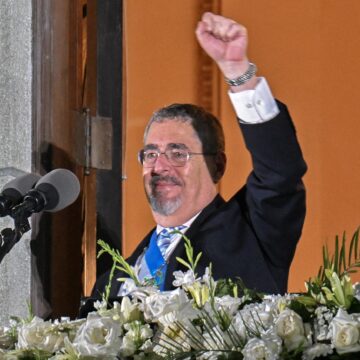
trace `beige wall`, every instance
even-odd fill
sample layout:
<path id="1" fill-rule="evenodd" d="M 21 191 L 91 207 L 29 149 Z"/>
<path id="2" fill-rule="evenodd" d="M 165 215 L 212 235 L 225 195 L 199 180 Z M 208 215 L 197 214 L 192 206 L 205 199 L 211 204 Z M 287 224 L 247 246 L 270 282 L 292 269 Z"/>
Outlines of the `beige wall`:
<path id="1" fill-rule="evenodd" d="M 316 274 L 321 261 L 321 247 L 326 242 L 332 245 L 334 236 L 344 230 L 351 234 L 360 223 L 360 212 L 358 179 L 360 175 L 360 152 L 358 144 L 360 113 L 359 99 L 360 89 L 360 2 L 356 0 L 224 0 L 219 2 L 221 13 L 243 23 L 249 30 L 250 41 L 249 52 L 251 60 L 258 65 L 260 75 L 266 76 L 276 97 L 287 104 L 292 114 L 309 168 L 305 181 L 308 193 L 308 210 L 302 238 L 299 244 L 291 272 L 289 287 L 290 291 L 304 290 L 303 281 Z M 124 252 L 128 255 L 153 224 L 142 189 L 141 170 L 136 161 L 136 152 L 141 146 L 143 127 L 154 109 L 172 102 L 196 102 L 198 49 L 193 33 L 198 15 L 200 0 L 169 1 L 165 0 L 131 0 L 126 3 L 126 20 L 127 108 L 125 171 L 128 178 L 124 186 Z M 221 192 L 226 199 L 233 194 L 245 180 L 250 168 L 249 158 L 244 148 L 226 93 L 226 87 L 220 82 L 219 97 L 215 105 L 225 128 L 229 161 L 227 172 L 220 186 Z"/>

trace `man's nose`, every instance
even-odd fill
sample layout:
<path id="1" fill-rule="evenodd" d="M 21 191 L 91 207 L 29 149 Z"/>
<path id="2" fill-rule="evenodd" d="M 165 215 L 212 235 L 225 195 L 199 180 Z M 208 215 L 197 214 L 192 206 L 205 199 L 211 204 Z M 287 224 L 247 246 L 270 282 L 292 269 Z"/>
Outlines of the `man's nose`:
<path id="1" fill-rule="evenodd" d="M 155 161 L 154 166 L 154 170 L 155 172 L 167 170 L 171 167 L 171 165 L 165 153 L 159 153 L 159 155 Z"/>

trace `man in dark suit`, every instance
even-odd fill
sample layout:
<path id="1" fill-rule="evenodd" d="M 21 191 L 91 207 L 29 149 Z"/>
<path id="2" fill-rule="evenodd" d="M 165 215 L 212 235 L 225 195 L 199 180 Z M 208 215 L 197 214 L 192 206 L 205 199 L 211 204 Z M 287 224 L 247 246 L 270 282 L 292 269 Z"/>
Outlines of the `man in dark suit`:
<path id="1" fill-rule="evenodd" d="M 241 277 L 248 287 L 269 293 L 284 293 L 287 288 L 288 272 L 302 228 L 305 214 L 305 191 L 301 179 L 307 169 L 296 138 L 295 130 L 285 106 L 274 99 L 265 79 L 256 77 L 256 66 L 248 61 L 246 50 L 248 39 L 246 29 L 232 20 L 206 12 L 197 26 L 196 34 L 201 47 L 216 62 L 230 87 L 229 95 L 237 115 L 238 121 L 253 162 L 253 170 L 247 180 L 246 185 L 226 203 L 218 193 L 216 185 L 225 171 L 224 137 L 220 123 L 215 117 L 196 106 L 187 104 L 174 104 L 159 110 L 152 117 L 145 131 L 144 147 L 138 155 L 143 168 L 144 186 L 157 227 L 148 234 L 128 260 L 130 264 L 135 265 L 140 280 L 152 278 L 159 282 L 161 288 L 167 290 L 173 287 L 173 272 L 184 268 L 175 257 L 185 258 L 184 244 L 179 234 L 166 235 L 168 243 L 163 247 L 161 234 L 176 227 L 190 239 L 196 253 L 203 252 L 197 270 L 200 276 L 211 262 L 214 279 Z M 127 294 L 128 288 L 113 280 L 111 296 Z M 93 294 L 101 293 L 108 280 L 108 273 L 97 282 Z M 120 274 L 115 274 L 114 279 L 118 278 Z M 156 256 L 160 262 L 153 261 Z M 159 272 L 163 275 L 156 279 Z"/>

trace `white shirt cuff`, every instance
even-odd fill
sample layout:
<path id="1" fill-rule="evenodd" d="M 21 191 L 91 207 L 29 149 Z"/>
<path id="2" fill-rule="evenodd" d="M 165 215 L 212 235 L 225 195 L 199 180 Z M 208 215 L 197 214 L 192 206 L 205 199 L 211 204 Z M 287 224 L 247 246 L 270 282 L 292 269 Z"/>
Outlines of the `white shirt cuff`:
<path id="1" fill-rule="evenodd" d="M 269 87 L 265 78 L 261 77 L 254 90 L 247 90 L 234 93 L 230 91 L 228 93 L 237 117 L 239 118 L 241 123 L 255 124 L 264 122 L 273 119 L 279 113 L 279 109 Z"/>

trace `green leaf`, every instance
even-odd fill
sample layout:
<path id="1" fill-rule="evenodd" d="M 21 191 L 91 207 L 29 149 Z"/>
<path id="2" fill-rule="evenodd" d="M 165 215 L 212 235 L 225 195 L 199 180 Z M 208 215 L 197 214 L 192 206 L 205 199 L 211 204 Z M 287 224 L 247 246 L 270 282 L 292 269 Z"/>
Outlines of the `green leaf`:
<path id="1" fill-rule="evenodd" d="M 103 294 L 103 298 L 107 304 L 110 296 L 111 286 L 112 284 L 112 280 L 114 276 L 114 272 L 116 268 L 115 261 L 113 264 L 110 272 L 108 284 L 105 287 L 105 294 Z"/>
<path id="2" fill-rule="evenodd" d="M 301 295 L 297 297 L 295 301 L 305 306 L 310 307 L 315 307 L 317 303 L 315 299 L 311 296 Z"/>
<path id="3" fill-rule="evenodd" d="M 192 270 L 191 265 L 189 264 L 184 260 L 182 258 L 176 257 L 176 260 L 183 265 L 188 268 L 190 269 L 188 270 Z"/>
<path id="4" fill-rule="evenodd" d="M 311 320 L 312 312 L 309 311 L 308 308 L 309 307 L 315 306 L 316 304 L 313 299 L 309 297 L 304 296 L 302 297 L 307 299 L 299 299 L 300 296 L 290 302 L 289 308 L 294 311 L 298 314 L 300 315 L 304 322 L 308 322 Z M 309 302 L 305 301 L 309 299 Z M 304 302 L 301 300 L 305 300 Z"/>
<path id="5" fill-rule="evenodd" d="M 339 258 L 339 274 L 341 274 L 343 270 L 344 272 L 346 268 L 346 259 L 345 255 L 346 249 L 345 250 L 346 236 L 344 231 L 343 233 L 342 246 L 341 246 Z"/>
<path id="6" fill-rule="evenodd" d="M 196 268 L 199 261 L 202 255 L 202 252 L 200 252 L 197 256 L 194 263 L 194 268 Z"/>
<path id="7" fill-rule="evenodd" d="M 325 286 L 322 290 L 325 295 L 326 299 L 333 304 L 336 304 L 336 300 L 334 295 L 332 291 L 326 287 Z"/>
<path id="8" fill-rule="evenodd" d="M 356 262 L 354 263 L 358 262 L 359 256 L 358 252 L 358 248 L 359 232 L 360 228 L 357 228 L 352 237 L 350 244 L 348 261 L 349 265 L 349 267 L 353 267 L 354 265 L 351 266 L 352 261 Z"/>
<path id="9" fill-rule="evenodd" d="M 355 258 L 356 260 L 359 256 L 358 255 L 358 244 L 359 232 L 360 228 L 359 227 L 355 233 L 354 232 L 353 239 L 355 243 L 355 251 L 354 249 Z"/>
<path id="10" fill-rule="evenodd" d="M 198 255 L 197 254 L 195 261 L 194 258 L 194 250 L 191 243 L 190 239 L 185 235 L 176 229 L 173 233 L 179 233 L 184 240 L 184 242 L 185 250 L 187 258 L 187 263 L 184 259 L 176 258 L 179 262 L 194 272 L 196 278 L 196 267 L 202 255 L 201 251 Z"/>
<path id="11" fill-rule="evenodd" d="M 338 274 L 339 272 L 339 240 L 338 235 L 336 235 L 335 242 L 335 246 L 334 263 L 334 272 Z"/>
<path id="12" fill-rule="evenodd" d="M 115 250 L 110 247 L 106 242 L 100 239 L 97 242 L 102 249 L 100 250 L 99 254 L 101 255 L 105 253 L 108 253 L 112 258 L 114 265 L 115 268 L 126 273 L 134 282 L 137 286 L 138 286 L 142 285 L 137 276 L 137 275 L 132 268 L 120 254 L 118 250 Z"/>

